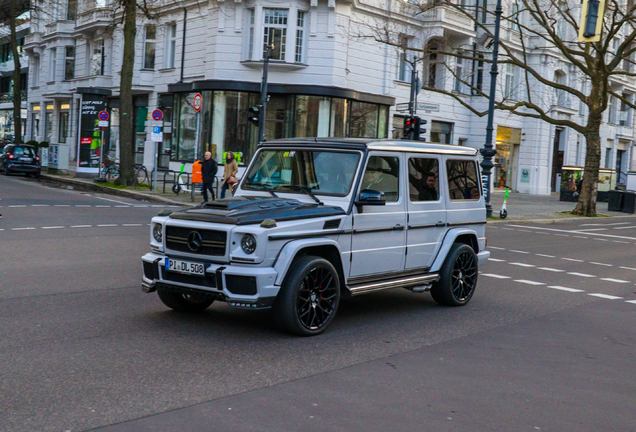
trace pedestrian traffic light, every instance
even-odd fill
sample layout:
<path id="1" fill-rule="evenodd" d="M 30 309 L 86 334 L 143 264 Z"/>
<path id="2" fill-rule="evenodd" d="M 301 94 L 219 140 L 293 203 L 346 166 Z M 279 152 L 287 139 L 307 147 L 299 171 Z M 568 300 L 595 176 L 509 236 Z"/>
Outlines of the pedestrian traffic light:
<path id="1" fill-rule="evenodd" d="M 405 117 L 404 119 L 403 134 L 403 139 L 413 140 L 415 137 L 416 117 Z"/>
<path id="2" fill-rule="evenodd" d="M 605 0 L 583 0 L 581 8 L 581 18 L 578 42 L 595 42 L 600 41 L 605 5 Z"/>
<path id="3" fill-rule="evenodd" d="M 248 111 L 248 121 L 258 127 L 260 124 L 260 107 L 258 106 L 253 106 L 255 107 L 250 107 Z"/>

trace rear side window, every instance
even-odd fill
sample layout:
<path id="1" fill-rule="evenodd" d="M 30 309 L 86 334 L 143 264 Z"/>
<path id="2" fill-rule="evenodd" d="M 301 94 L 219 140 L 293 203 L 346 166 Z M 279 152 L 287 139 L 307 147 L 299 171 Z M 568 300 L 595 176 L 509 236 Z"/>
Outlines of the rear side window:
<path id="1" fill-rule="evenodd" d="M 15 147 L 15 151 L 13 153 L 15 157 L 25 157 L 34 158 L 35 154 L 32 148 L 30 147 L 21 147 L 17 146 L 19 147 Z"/>
<path id="2" fill-rule="evenodd" d="M 430 158 L 409 158 L 408 166 L 409 170 L 409 193 L 411 202 L 436 201 L 439 199 L 439 178 L 438 174 L 439 170 L 438 160 Z"/>
<path id="3" fill-rule="evenodd" d="M 469 160 L 446 160 L 449 189 L 449 196 L 451 200 L 479 200 L 481 195 L 478 176 L 478 170 L 475 161 Z"/>

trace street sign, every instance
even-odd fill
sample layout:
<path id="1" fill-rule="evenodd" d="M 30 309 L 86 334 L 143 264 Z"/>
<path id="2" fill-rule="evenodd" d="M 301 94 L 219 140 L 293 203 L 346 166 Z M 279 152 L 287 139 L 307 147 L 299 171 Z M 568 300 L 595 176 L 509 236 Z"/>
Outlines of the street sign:
<path id="1" fill-rule="evenodd" d="M 193 102 L 193 106 L 195 111 L 198 112 L 201 110 L 202 106 L 202 95 L 198 93 L 194 96 Z"/>
<path id="2" fill-rule="evenodd" d="M 162 127 L 156 126 L 152 127 L 151 140 L 153 142 L 162 142 L 163 138 Z"/>
<path id="3" fill-rule="evenodd" d="M 157 121 L 161 121 L 163 118 L 163 113 L 160 109 L 156 109 L 152 112 L 152 116 L 153 120 Z"/>
<path id="4" fill-rule="evenodd" d="M 99 120 L 102 121 L 108 121 L 109 119 L 109 113 L 106 111 L 100 111 L 98 115 Z"/>
<path id="5" fill-rule="evenodd" d="M 401 103 L 396 105 L 396 111 L 401 112 L 408 111 L 409 109 L 409 103 Z"/>

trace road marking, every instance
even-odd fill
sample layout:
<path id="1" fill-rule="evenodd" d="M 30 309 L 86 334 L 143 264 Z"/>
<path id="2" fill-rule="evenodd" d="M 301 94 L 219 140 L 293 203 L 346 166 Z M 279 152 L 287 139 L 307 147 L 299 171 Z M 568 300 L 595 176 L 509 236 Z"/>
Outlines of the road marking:
<path id="1" fill-rule="evenodd" d="M 510 225 L 514 227 L 547 231 L 558 232 L 564 232 L 572 234 L 585 234 L 603 237 L 620 239 L 627 240 L 636 240 L 636 237 L 621 236 L 609 234 L 599 233 L 581 231 L 573 230 L 575 231 L 569 230 L 565 230 L 552 228 L 540 227 L 527 226 L 519 225 Z"/>
<path id="2" fill-rule="evenodd" d="M 132 207 L 137 208 L 146 208 L 150 206 L 146 205 L 135 205 Z"/>
<path id="3" fill-rule="evenodd" d="M 488 246 L 488 248 L 498 250 L 507 250 L 504 248 L 492 246 Z"/>
<path id="4" fill-rule="evenodd" d="M 614 240 L 611 242 L 625 244 L 629 244 L 629 242 L 621 241 Z"/>
<path id="5" fill-rule="evenodd" d="M 539 232 L 535 232 L 536 234 L 545 235 L 550 235 L 549 233 Z"/>
<path id="6" fill-rule="evenodd" d="M 636 304 L 636 300 L 627 300 L 629 301 L 624 301 L 627 303 Z"/>
<path id="7" fill-rule="evenodd" d="M 139 226 L 143 226 L 143 224 L 122 224 L 122 226 L 127 227 Z"/>
<path id="8" fill-rule="evenodd" d="M 609 229 L 605 228 L 595 228 L 593 229 L 587 229 L 579 230 L 583 232 L 594 231 L 605 231 Z"/>
<path id="9" fill-rule="evenodd" d="M 636 228 L 636 226 L 630 226 L 626 227 L 616 227 L 612 229 L 618 230 L 627 229 L 631 229 Z"/>
<path id="10" fill-rule="evenodd" d="M 597 265 L 601 266 L 614 267 L 612 266 L 614 265 L 610 264 L 595 262 L 589 262 L 589 264 Z"/>
<path id="11" fill-rule="evenodd" d="M 579 227 L 587 226 L 602 226 L 603 224 L 594 223 L 592 224 L 582 224 L 577 226 L 581 226 Z"/>
<path id="12" fill-rule="evenodd" d="M 584 262 L 583 260 L 568 258 L 562 258 L 560 259 L 574 262 Z"/>
<path id="13" fill-rule="evenodd" d="M 91 205 L 75 205 L 75 207 L 91 207 Z"/>
<path id="14" fill-rule="evenodd" d="M 636 268 L 634 268 L 621 266 L 618 268 L 629 270 L 636 271 Z"/>
<path id="15" fill-rule="evenodd" d="M 520 229 L 517 231 L 522 232 L 527 232 L 531 233 L 533 231 Z"/>
<path id="16" fill-rule="evenodd" d="M 566 287 L 558 286 L 548 286 L 548 288 L 564 291 L 571 292 L 584 292 L 584 290 L 570 288 Z"/>
<path id="17" fill-rule="evenodd" d="M 509 263 L 509 264 L 518 266 L 530 268 L 531 267 L 537 267 L 534 265 L 523 263 Z"/>
<path id="18" fill-rule="evenodd" d="M 522 283 L 535 286 L 544 285 L 546 285 L 547 284 L 539 282 L 527 280 L 513 280 L 516 282 Z"/>
<path id="19" fill-rule="evenodd" d="M 617 222 L 619 223 L 616 223 L 604 224 L 610 226 L 619 225 L 623 225 L 631 223 L 632 222 Z"/>
<path id="20" fill-rule="evenodd" d="M 572 236 L 575 238 L 588 239 L 588 237 L 582 236 Z"/>
<path id="21" fill-rule="evenodd" d="M 41 204 L 36 204 L 32 205 L 32 207 L 48 207 L 51 205 Z"/>
<path id="22" fill-rule="evenodd" d="M 73 225 L 75 226 L 70 226 L 70 228 L 85 228 L 92 227 L 92 225 Z"/>
<path id="23" fill-rule="evenodd" d="M 601 278 L 601 280 L 617 283 L 630 283 L 629 281 L 617 279 L 611 278 Z"/>
<path id="24" fill-rule="evenodd" d="M 111 208 L 111 206 L 109 205 L 95 205 L 96 208 Z"/>
<path id="25" fill-rule="evenodd" d="M 121 205 L 117 206 L 114 207 L 118 208 L 129 208 L 132 206 L 128 205 Z"/>
<path id="26" fill-rule="evenodd" d="M 565 270 L 552 268 L 546 267 L 538 267 L 538 269 L 547 271 L 556 272 L 565 272 Z"/>
<path id="27" fill-rule="evenodd" d="M 28 206 L 25 205 L 11 205 L 7 207 L 11 208 L 24 208 Z"/>
<path id="28" fill-rule="evenodd" d="M 556 236 L 569 237 L 569 235 L 563 234 L 556 234 Z"/>
<path id="29" fill-rule="evenodd" d="M 600 241 L 608 242 L 610 240 L 598 238 L 592 238 L 593 240 Z"/>
<path id="30" fill-rule="evenodd" d="M 56 207 L 70 207 L 70 205 L 53 205 Z"/>
<path id="31" fill-rule="evenodd" d="M 594 278 L 597 276 L 582 273 L 574 272 L 568 272 L 566 273 L 572 275 L 577 276 L 589 278 Z"/>
<path id="32" fill-rule="evenodd" d="M 130 207 L 131 203 L 129 203 L 121 201 L 110 199 L 105 198 L 101 197 L 94 197 L 98 199 L 107 201 L 121 204 L 125 204 Z"/>
<path id="33" fill-rule="evenodd" d="M 538 253 L 534 255 L 548 258 L 555 258 L 555 256 L 543 254 L 538 254 Z"/>
<path id="34" fill-rule="evenodd" d="M 50 226 L 46 227 L 41 227 L 41 229 L 62 229 L 66 227 L 63 226 Z"/>
<path id="35" fill-rule="evenodd" d="M 485 274 L 481 274 L 481 276 L 492 277 L 492 278 L 503 279 L 508 279 L 512 277 L 508 276 L 507 276 L 495 274 L 483 273 Z"/>
<path id="36" fill-rule="evenodd" d="M 500 262 L 505 262 L 505 260 L 493 258 L 491 257 L 487 259 L 489 260 L 487 261 Z"/>
<path id="37" fill-rule="evenodd" d="M 523 254 L 529 254 L 529 252 L 516 250 L 508 250 L 511 252 Z"/>
<path id="38" fill-rule="evenodd" d="M 116 227 L 119 225 L 115 224 L 100 224 L 102 225 L 97 225 L 97 227 Z"/>
<path id="39" fill-rule="evenodd" d="M 613 300 L 622 299 L 623 297 L 614 296 L 605 294 L 597 293 L 588 293 L 589 296 L 591 296 L 608 299 Z"/>
<path id="40" fill-rule="evenodd" d="M 24 230 L 34 230 L 37 228 L 33 227 L 26 227 L 22 228 L 13 228 L 11 229 L 15 231 Z"/>

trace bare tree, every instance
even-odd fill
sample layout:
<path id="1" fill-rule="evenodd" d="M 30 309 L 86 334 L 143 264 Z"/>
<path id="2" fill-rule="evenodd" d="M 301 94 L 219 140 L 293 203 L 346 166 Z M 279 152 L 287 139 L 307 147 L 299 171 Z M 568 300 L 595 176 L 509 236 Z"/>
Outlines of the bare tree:
<path id="1" fill-rule="evenodd" d="M 582 134 L 586 140 L 585 176 L 577 204 L 572 213 L 577 215 L 596 216 L 597 182 L 601 158 L 601 124 L 611 96 L 631 109 L 636 108 L 634 101 L 617 91 L 613 85 L 618 81 L 632 81 L 636 76 L 634 57 L 636 50 L 636 2 L 629 0 L 607 0 L 600 42 L 578 42 L 581 2 L 561 0 L 508 0 L 502 18 L 502 27 L 506 32 L 500 39 L 499 65 L 504 68 L 510 67 L 521 71 L 521 85 L 512 92 L 500 91 L 495 102 L 495 108 L 515 115 L 542 120 L 553 125 L 570 128 Z M 482 2 L 467 6 L 464 2 L 453 0 L 434 0 L 436 1 L 399 3 L 397 14 L 402 20 L 376 19 L 359 24 L 364 29 L 358 36 L 373 39 L 405 51 L 404 35 L 413 34 L 426 27 L 422 17 L 442 8 L 471 23 L 478 38 L 494 38 L 494 3 L 489 1 L 490 8 L 484 9 Z M 436 68 L 440 68 L 469 92 L 454 91 L 443 85 L 434 85 L 425 78 L 424 85 L 428 90 L 448 96 L 478 116 L 485 116 L 487 111 L 476 108 L 467 94 L 488 98 L 488 94 L 475 79 L 475 69 L 470 73 L 458 72 L 457 61 L 475 65 L 492 63 L 492 52 L 482 46 L 460 45 L 442 42 L 435 45 L 427 44 L 418 47 L 408 46 L 409 52 L 416 52 L 425 59 L 435 56 Z M 558 104 L 572 99 L 577 100 L 587 107 L 585 120 L 579 123 L 568 116 L 559 116 Z M 573 78 L 565 82 L 558 73 L 546 76 L 546 70 L 556 71 L 561 68 L 566 69 Z M 555 96 L 546 99 L 547 93 Z"/>

